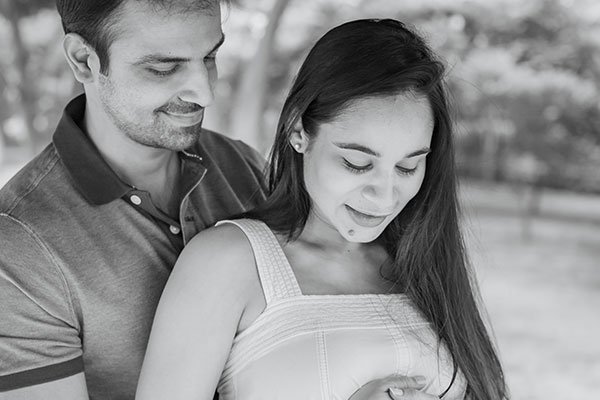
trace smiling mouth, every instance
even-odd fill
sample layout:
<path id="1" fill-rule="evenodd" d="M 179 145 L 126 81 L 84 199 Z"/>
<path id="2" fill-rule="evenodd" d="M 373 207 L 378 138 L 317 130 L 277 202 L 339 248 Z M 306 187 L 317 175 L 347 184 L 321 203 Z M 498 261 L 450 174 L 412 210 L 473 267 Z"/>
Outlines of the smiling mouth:
<path id="1" fill-rule="evenodd" d="M 361 212 L 356 210 L 348 205 L 345 206 L 350 216 L 354 221 L 356 223 L 361 226 L 366 227 L 375 227 L 381 224 L 385 220 L 388 215 L 375 215 Z"/>
<path id="2" fill-rule="evenodd" d="M 164 111 L 159 112 L 164 116 L 173 124 L 182 127 L 187 127 L 199 124 L 203 118 L 204 108 L 196 111 L 188 113 L 176 113 Z"/>

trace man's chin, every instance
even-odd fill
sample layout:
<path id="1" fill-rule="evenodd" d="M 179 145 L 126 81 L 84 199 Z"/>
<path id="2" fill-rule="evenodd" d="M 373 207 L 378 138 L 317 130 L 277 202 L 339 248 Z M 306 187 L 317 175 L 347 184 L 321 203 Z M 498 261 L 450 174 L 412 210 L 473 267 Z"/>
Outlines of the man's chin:
<path id="1" fill-rule="evenodd" d="M 133 137 L 129 135 L 130 139 L 142 145 L 158 149 L 162 149 L 174 151 L 181 151 L 190 148 L 197 142 L 201 132 L 201 125 L 200 124 L 192 127 L 163 129 L 161 132 L 157 132 L 153 135 L 138 137 Z"/>
<path id="2" fill-rule="evenodd" d="M 182 151 L 191 147 L 198 141 L 200 129 L 196 130 L 198 131 L 192 134 L 172 136 L 173 137 L 166 138 L 159 143 L 156 144 L 156 147 L 162 148 L 174 151 Z"/>

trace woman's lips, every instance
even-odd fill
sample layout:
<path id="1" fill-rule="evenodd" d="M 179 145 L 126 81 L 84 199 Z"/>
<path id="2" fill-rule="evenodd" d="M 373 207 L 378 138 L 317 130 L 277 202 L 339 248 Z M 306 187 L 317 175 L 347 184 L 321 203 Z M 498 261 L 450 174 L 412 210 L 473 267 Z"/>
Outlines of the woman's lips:
<path id="1" fill-rule="evenodd" d="M 388 215 L 374 215 L 358 211 L 351 207 L 345 204 L 346 210 L 347 208 L 348 213 L 355 223 L 363 227 L 373 228 L 381 224 L 385 220 Z"/>

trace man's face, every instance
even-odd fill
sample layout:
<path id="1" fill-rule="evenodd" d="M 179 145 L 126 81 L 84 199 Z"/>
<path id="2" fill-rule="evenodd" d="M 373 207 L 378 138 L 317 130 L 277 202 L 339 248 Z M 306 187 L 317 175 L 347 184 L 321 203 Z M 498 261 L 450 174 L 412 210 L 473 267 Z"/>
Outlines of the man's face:
<path id="1" fill-rule="evenodd" d="M 126 1 L 115 15 L 117 35 L 109 50 L 109 67 L 107 76 L 100 74 L 95 87 L 104 111 L 121 132 L 135 142 L 148 146 L 178 151 L 191 146 L 198 137 L 205 108 L 212 103 L 217 72 L 215 61 L 216 53 L 223 40 L 219 4 L 208 10 L 183 14 L 175 12 L 169 13 L 151 8 L 142 1 Z"/>

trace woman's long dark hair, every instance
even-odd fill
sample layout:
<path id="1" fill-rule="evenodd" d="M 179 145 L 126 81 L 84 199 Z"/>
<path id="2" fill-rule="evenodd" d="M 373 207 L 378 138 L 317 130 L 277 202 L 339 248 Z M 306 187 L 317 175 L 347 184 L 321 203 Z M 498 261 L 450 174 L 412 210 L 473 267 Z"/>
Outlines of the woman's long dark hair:
<path id="1" fill-rule="evenodd" d="M 290 137 L 300 120 L 308 136 L 317 135 L 320 124 L 331 121 L 353 101 L 370 97 L 393 96 L 404 93 L 426 96 L 432 108 L 434 119 L 434 128 L 425 176 L 419 192 L 383 232 L 381 239 L 394 263 L 395 278 L 402 291 L 407 294 L 433 326 L 452 354 L 454 365 L 462 371 L 467 381 L 467 398 L 479 400 L 500 400 L 508 397 L 501 366 L 478 309 L 475 291 L 459 225 L 459 211 L 451 121 L 444 81 L 445 68 L 422 39 L 400 22 L 388 19 L 378 20 L 371 19 L 348 22 L 329 31 L 314 46 L 301 67 L 282 110 L 270 159 L 268 199 L 264 205 L 249 215 L 264 221 L 275 231 L 293 240 L 300 234 L 308 218 L 311 202 L 304 185 L 302 156 L 290 146 Z"/>

